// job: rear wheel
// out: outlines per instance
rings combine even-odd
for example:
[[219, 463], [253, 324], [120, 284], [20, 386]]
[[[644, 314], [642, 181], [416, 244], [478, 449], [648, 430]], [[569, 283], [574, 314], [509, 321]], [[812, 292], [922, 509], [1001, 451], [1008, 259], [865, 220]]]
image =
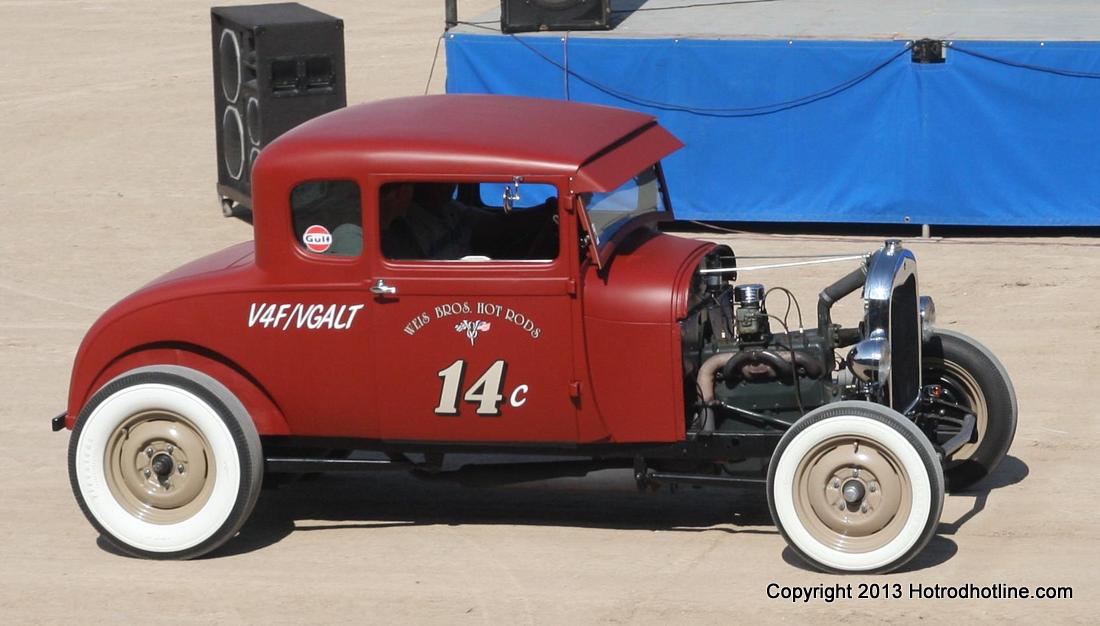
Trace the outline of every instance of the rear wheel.
[[[948, 489], [954, 491], [963, 489], [977, 482], [994, 470], [1007, 453], [1014, 437], [1018, 413], [1014, 389], [1004, 367], [988, 349], [967, 335], [938, 329], [922, 349], [922, 380], [924, 385], [940, 385], [943, 390], [941, 410], [945, 416], [958, 418], [967, 411], [975, 415], [976, 440], [966, 444], [947, 459], [944, 466]], [[958, 432], [958, 427], [945, 421], [935, 430], [938, 443], [945, 442]]]
[[867, 401], [838, 402], [809, 412], [785, 433], [770, 461], [767, 486], [769, 505], [774, 522], [792, 549], [814, 568], [832, 572], [885, 572], [900, 567], [921, 551], [935, 533], [943, 503], [944, 483], [939, 461], [929, 441], [915, 425], [893, 410]]
[[84, 514], [108, 542], [124, 553], [149, 558], [192, 558], [213, 550], [235, 535], [254, 506], [262, 482], [263, 458], [258, 433], [243, 406], [224, 386], [203, 373], [177, 366], [159, 366], [134, 370], [111, 381], [93, 396], [78, 418], [70, 441], [69, 465], [72, 488]]

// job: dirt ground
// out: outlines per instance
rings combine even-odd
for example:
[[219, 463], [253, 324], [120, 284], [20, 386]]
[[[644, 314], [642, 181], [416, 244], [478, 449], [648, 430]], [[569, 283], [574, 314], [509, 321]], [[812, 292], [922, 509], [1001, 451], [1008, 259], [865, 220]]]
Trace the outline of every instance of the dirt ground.
[[[972, 492], [948, 496], [938, 536], [912, 565], [894, 575], [838, 577], [808, 571], [793, 558], [769, 520], [762, 492], [710, 490], [638, 495], [628, 475], [616, 472], [516, 487], [473, 490], [423, 483], [401, 476], [327, 477], [266, 492], [240, 536], [212, 557], [186, 563], [137, 561], [107, 551], [74, 503], [66, 472], [67, 433], [50, 433], [47, 420], [64, 408], [72, 358], [85, 330], [107, 306], [172, 266], [251, 236], [249, 226], [220, 216], [214, 193], [215, 168], [208, 2], [0, 0], [0, 219], [0, 622], [9, 623], [166, 620], [172, 623], [270, 622], [477, 623], [701, 623], [811, 621], [1006, 621], [1095, 623], [1100, 542], [1096, 472], [1100, 427], [1081, 399], [1100, 376], [1100, 240], [1061, 238], [908, 240], [921, 262], [922, 290], [937, 300], [941, 325], [976, 335], [999, 355], [1014, 378], [1021, 411], [1015, 445], [998, 472]], [[441, 1], [311, 1], [312, 5], [345, 18], [350, 102], [422, 92], [443, 18]], [[1072, 600], [924, 600], [908, 598], [908, 586], [915, 584], [1073, 586]], [[722, 236], [742, 255], [864, 251], [879, 244], [877, 238], [751, 235]], [[767, 597], [772, 583], [796, 586], [900, 582], [906, 598], [799, 603]], [[844, 266], [758, 273], [762, 283], [790, 286], [811, 310], [817, 291]], [[473, 16], [495, 2], [464, 0], [463, 16]], [[432, 91], [443, 90], [438, 69]]]

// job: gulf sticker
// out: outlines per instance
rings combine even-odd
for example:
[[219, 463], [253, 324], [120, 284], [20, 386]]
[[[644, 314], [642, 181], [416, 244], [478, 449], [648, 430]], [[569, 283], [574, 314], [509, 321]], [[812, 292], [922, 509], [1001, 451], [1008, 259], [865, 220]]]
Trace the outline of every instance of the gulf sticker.
[[305, 231], [303, 235], [302, 240], [308, 250], [317, 253], [324, 253], [329, 249], [332, 243], [332, 236], [326, 227], [319, 225], [311, 225]]

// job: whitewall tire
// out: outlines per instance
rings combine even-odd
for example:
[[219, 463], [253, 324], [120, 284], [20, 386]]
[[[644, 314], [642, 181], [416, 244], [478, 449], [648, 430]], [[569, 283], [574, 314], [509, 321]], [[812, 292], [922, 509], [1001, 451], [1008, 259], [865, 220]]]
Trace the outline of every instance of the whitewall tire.
[[237, 398], [213, 378], [194, 370], [177, 366], [155, 366], [133, 370], [110, 381], [91, 398], [76, 420], [69, 447], [70, 480], [76, 498], [87, 518], [108, 542], [125, 553], [148, 558], [192, 558], [213, 550], [235, 535], [256, 504], [263, 477], [263, 457], [259, 437], [250, 416]]
[[772, 456], [767, 479], [768, 502], [774, 522], [794, 552], [811, 565], [822, 571], [880, 573], [898, 568], [919, 553], [935, 533], [943, 505], [944, 481], [941, 463], [926, 436], [905, 417], [884, 406], [862, 401], [845, 401], [824, 406], [808, 413], [785, 433]]

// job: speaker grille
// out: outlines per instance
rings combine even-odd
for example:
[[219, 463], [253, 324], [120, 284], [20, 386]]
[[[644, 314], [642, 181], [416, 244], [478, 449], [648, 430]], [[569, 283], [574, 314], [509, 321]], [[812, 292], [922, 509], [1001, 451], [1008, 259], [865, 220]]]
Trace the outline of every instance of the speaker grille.
[[227, 172], [233, 180], [240, 180], [244, 166], [245, 147], [244, 140], [244, 131], [240, 114], [235, 107], [227, 106], [223, 115], [222, 129], [224, 161]]
[[261, 145], [261, 128], [260, 107], [258, 99], [254, 97], [250, 97], [247, 102], [245, 112], [245, 118], [247, 126], [249, 140], [252, 145], [257, 146]]
[[214, 7], [211, 11], [215, 118], [219, 196], [252, 209], [252, 168], [264, 146], [288, 130], [314, 117], [345, 106], [343, 23], [339, 19], [295, 3]]
[[585, 30], [603, 30], [610, 29], [610, 0], [501, 0], [501, 31], [507, 33], [538, 31]]
[[241, 85], [241, 59], [240, 42], [237, 33], [229, 29], [223, 29], [220, 39], [218, 53], [218, 62], [221, 73], [221, 86], [223, 95], [228, 103], [235, 103], [239, 97]]

